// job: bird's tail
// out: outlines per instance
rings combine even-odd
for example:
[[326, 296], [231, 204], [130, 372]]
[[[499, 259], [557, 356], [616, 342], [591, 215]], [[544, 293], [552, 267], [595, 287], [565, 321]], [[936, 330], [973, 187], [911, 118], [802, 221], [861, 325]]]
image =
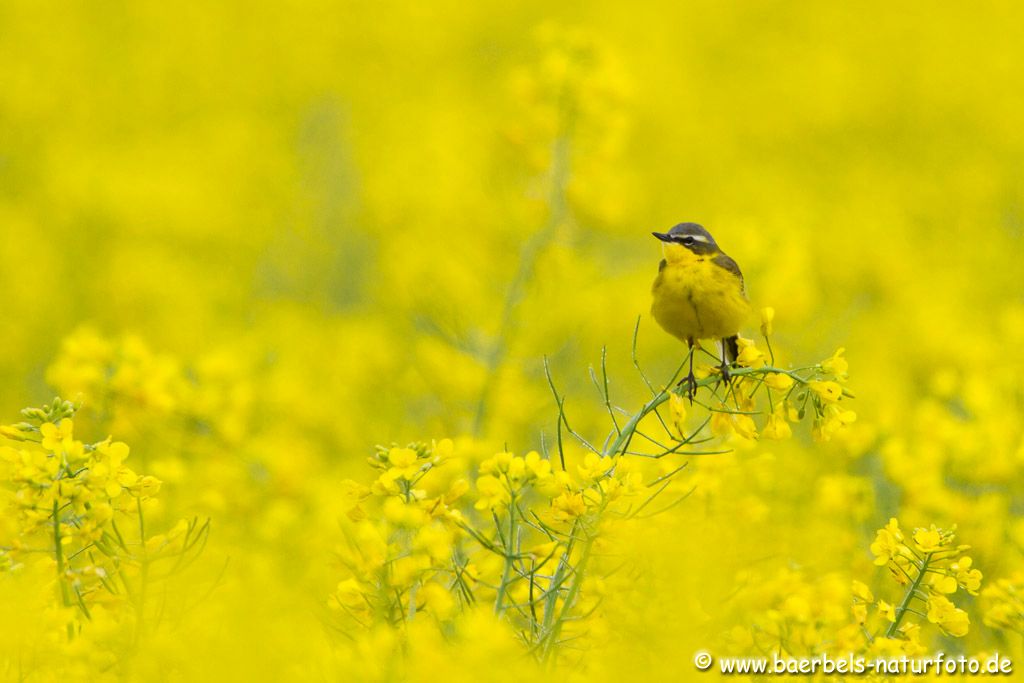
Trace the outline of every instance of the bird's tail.
[[725, 362], [732, 365], [737, 359], [739, 354], [738, 339], [738, 335], [734, 335], [727, 338], [722, 338], [721, 343], [722, 357]]

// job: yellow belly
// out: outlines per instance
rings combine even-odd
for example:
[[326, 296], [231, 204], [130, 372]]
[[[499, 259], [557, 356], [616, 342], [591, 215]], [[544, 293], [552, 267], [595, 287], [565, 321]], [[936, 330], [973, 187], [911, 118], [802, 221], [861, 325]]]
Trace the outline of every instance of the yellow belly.
[[738, 333], [749, 312], [749, 303], [743, 294], [740, 281], [736, 276], [704, 259], [696, 260], [682, 264], [668, 264], [661, 270], [652, 287], [653, 302], [651, 311], [654, 318], [669, 333], [684, 341], [728, 337]]

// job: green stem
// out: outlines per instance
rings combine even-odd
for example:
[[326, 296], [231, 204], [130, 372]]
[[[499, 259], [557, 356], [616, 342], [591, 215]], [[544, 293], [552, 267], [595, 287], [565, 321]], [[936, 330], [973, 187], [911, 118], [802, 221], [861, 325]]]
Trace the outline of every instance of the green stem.
[[566, 192], [570, 170], [570, 144], [572, 125], [570, 115], [563, 110], [559, 133], [552, 143], [551, 183], [549, 191], [549, 212], [545, 224], [526, 244], [521, 253], [516, 273], [506, 292], [501, 321], [496, 339], [486, 357], [486, 376], [479, 395], [474, 420], [474, 435], [480, 435], [484, 426], [488, 405], [497, 386], [499, 372], [507, 354], [515, 324], [516, 311], [525, 294], [526, 287], [535, 272], [538, 261], [555, 236], [557, 229], [565, 220], [569, 210]]
[[[640, 422], [647, 416], [668, 400], [672, 392], [667, 387], [651, 399], [625, 424], [617, 437], [602, 455], [606, 457], [613, 456], [626, 450]], [[765, 366], [757, 368], [738, 368], [729, 372], [734, 377], [753, 375], [765, 375], [771, 373], [779, 373], [787, 375], [800, 383], [806, 383], [805, 379], [791, 371], [769, 366]], [[709, 386], [721, 381], [717, 376], [712, 375], [696, 382], [697, 387]]]
[[[52, 515], [53, 519], [53, 531], [58, 580], [60, 595], [63, 607], [71, 607], [69, 589], [67, 583], [65, 572], [65, 564], [60, 524], [59, 509], [60, 509], [58, 496], [54, 498]], [[74, 636], [74, 630], [72, 622], [68, 622], [67, 627], [67, 634], [70, 641]]]
[[574, 549], [577, 536], [576, 532], [579, 527], [579, 521], [577, 520], [570, 531], [569, 540], [561, 556], [555, 573], [549, 583], [545, 598], [544, 616], [542, 627], [542, 633], [548, 633], [554, 620], [555, 614], [555, 605], [564, 575]]
[[544, 637], [545, 641], [543, 647], [542, 660], [548, 663], [558, 641], [562, 627], [569, 612], [573, 607], [582, 588], [596, 535], [588, 535], [581, 548], [580, 557], [576, 565], [570, 586], [557, 618], [553, 622]]
[[143, 636], [148, 577], [148, 553], [146, 547], [145, 526], [141, 495], [137, 500], [137, 510], [141, 550], [140, 573], [140, 582], [137, 607], [136, 626], [134, 640], [136, 646], [140, 643]]
[[511, 494], [509, 509], [509, 516], [508, 535], [504, 550], [504, 565], [501, 580], [497, 590], [495, 602], [495, 614], [500, 616], [505, 610], [505, 597], [510, 580], [516, 555], [515, 541], [516, 529], [516, 514], [515, 495]]
[[894, 620], [890, 625], [886, 632], [886, 638], [893, 638], [904, 616], [909, 609], [909, 605], [915, 597], [915, 594], [921, 583], [926, 573], [927, 568], [933, 553], [927, 553], [921, 562], [918, 574], [908, 589], [896, 611]]

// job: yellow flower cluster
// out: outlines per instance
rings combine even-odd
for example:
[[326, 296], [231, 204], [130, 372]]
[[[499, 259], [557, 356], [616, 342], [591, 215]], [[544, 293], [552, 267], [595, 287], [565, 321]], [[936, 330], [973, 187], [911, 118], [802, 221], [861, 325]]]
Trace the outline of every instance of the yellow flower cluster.
[[[923, 654], [925, 650], [916, 639], [920, 624], [912, 626], [902, 623], [914, 602], [925, 603], [927, 621], [937, 625], [944, 633], [957, 637], [965, 636], [969, 629], [970, 620], [966, 611], [956, 607], [948, 597], [961, 589], [972, 595], [978, 595], [983, 574], [974, 567], [972, 557], [963, 554], [970, 546], [954, 544], [955, 538], [953, 530], [940, 529], [934, 526], [916, 529], [910, 539], [905, 538], [897, 520], [893, 517], [884, 528], [878, 530], [871, 548], [876, 565], [888, 567], [895, 581], [905, 588], [905, 593], [897, 606], [883, 601], [877, 603], [878, 612], [889, 622], [886, 632], [886, 638], [892, 638], [898, 634], [904, 634], [914, 645], [912, 654]], [[854, 608], [861, 624], [866, 617], [866, 605], [874, 601], [861, 592], [859, 601]]]
[[48, 366], [46, 374], [48, 382], [66, 396], [88, 396], [93, 405], [105, 408], [109, 412], [101, 414], [104, 427], [119, 433], [137, 434], [151, 428], [155, 422], [196, 421], [206, 425], [224, 439], [236, 443], [244, 437], [252, 396], [243, 373], [248, 370], [242, 357], [211, 353], [189, 366], [167, 354], [157, 352], [136, 335], [126, 335], [117, 339], [107, 338], [86, 325], [76, 330], [64, 340], [57, 358]]
[[849, 612], [842, 607], [850, 600], [849, 583], [837, 572], [815, 578], [797, 569], [789, 568], [767, 575], [751, 570], [742, 571], [735, 577], [743, 599], [756, 607], [747, 617], [749, 623], [732, 625], [725, 636], [723, 646], [729, 652], [746, 655], [776, 653], [787, 656], [809, 656], [826, 652], [837, 654], [860, 650], [863, 644], [859, 628], [850, 622]]
[[[783, 440], [792, 437], [791, 423], [803, 419], [809, 410], [814, 417], [813, 436], [817, 441], [829, 441], [843, 428], [856, 422], [856, 413], [848, 408], [845, 400], [854, 396], [844, 385], [848, 377], [848, 365], [843, 355], [846, 349], [839, 348], [833, 356], [813, 366], [791, 370], [776, 367], [770, 340], [774, 310], [767, 307], [762, 313], [762, 329], [768, 350], [764, 352], [752, 339], [738, 337], [739, 354], [737, 360], [740, 369], [730, 373], [735, 379], [721, 398], [716, 390], [712, 398], [717, 404], [710, 424], [712, 432], [719, 437], [737, 436], [746, 440]], [[764, 387], [768, 406], [759, 411], [755, 398]], [[717, 368], [706, 367], [699, 369], [702, 376], [716, 376]], [[754, 417], [762, 414], [764, 418], [760, 431]]]
[[155, 568], [189, 558], [204, 540], [209, 525], [181, 519], [168, 533], [154, 534], [146, 529], [146, 511], [152, 508], [162, 483], [154, 476], [137, 474], [124, 463], [130, 453], [127, 444], [109, 439], [91, 444], [75, 438], [74, 416], [79, 406], [58, 398], [41, 408], [24, 409], [22, 422], [0, 427], [0, 436], [16, 445], [0, 445], [0, 506], [7, 521], [0, 543], [0, 565], [9, 572], [20, 572], [39, 552], [52, 562], [59, 606], [64, 609], [62, 620], [70, 644], [100, 612], [113, 625], [119, 622], [137, 635], [144, 617], [144, 595], [153, 582]]
[[[906, 539], [895, 518], [879, 530], [870, 547], [876, 566], [886, 566], [903, 592], [891, 601], [876, 596], [882, 591], [856, 579], [850, 581], [839, 571], [819, 576], [791, 569], [774, 576], [762, 576], [749, 569], [736, 576], [742, 601], [753, 608], [746, 618], [752, 623], [749, 627], [733, 626], [722, 645], [732, 653], [750, 655], [814, 656], [826, 653], [833, 656], [860, 655], [869, 658], [922, 657], [931, 651], [926, 626], [933, 624], [944, 636], [963, 637], [969, 633], [970, 619], [966, 610], [949, 599], [960, 589], [970, 596], [978, 595], [983, 577], [962, 545], [956, 545], [953, 532], [932, 526], [917, 529]], [[984, 592], [993, 602], [986, 616], [986, 625], [1010, 628], [1014, 609], [1009, 598], [1013, 591], [1008, 582], [1002, 582], [1003, 590]], [[849, 610], [841, 606], [853, 602]]]
[[[641, 474], [620, 458], [602, 458], [590, 452], [571, 471], [553, 468], [551, 461], [532, 451], [521, 457], [504, 450], [478, 463], [474, 488], [463, 475], [465, 458], [448, 438], [434, 443], [379, 448], [369, 465], [381, 472], [369, 487], [346, 479], [341, 490], [346, 503], [345, 540], [336, 553], [347, 574], [327, 602], [343, 621], [351, 621], [365, 628], [382, 623], [393, 626], [411, 621], [421, 611], [443, 622], [486, 603], [494, 613], [518, 623], [539, 655], [549, 655], [572, 609], [587, 601], [582, 592], [586, 567], [602, 518], [614, 504], [633, 499], [646, 491]], [[618, 517], [627, 517], [635, 504], [614, 508]]]
[[988, 605], [984, 613], [984, 623], [990, 627], [1018, 633], [1024, 633], [1024, 575], [1016, 574], [1011, 577], [998, 580], [987, 587], [982, 593]]

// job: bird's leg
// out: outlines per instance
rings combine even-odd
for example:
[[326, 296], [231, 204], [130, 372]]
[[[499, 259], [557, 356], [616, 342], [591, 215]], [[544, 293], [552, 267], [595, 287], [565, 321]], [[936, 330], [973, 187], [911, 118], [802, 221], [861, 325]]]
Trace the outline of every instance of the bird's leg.
[[722, 380], [727, 386], [730, 385], [731, 379], [731, 375], [729, 371], [731, 364], [728, 359], [728, 351], [727, 347], [728, 341], [725, 339], [721, 339], [721, 360], [720, 371]]
[[694, 343], [694, 339], [687, 339], [689, 349], [688, 353], [689, 357], [689, 369], [688, 374], [676, 385], [680, 387], [684, 384], [688, 385], [687, 394], [691, 405], [693, 404], [696, 388], [696, 380], [693, 369]]

